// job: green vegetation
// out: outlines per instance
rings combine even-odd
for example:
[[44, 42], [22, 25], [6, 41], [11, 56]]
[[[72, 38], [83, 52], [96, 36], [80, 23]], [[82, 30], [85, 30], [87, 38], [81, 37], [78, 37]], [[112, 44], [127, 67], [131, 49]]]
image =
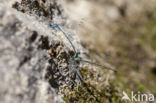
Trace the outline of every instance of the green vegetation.
[[68, 103], [104, 103], [104, 102], [108, 103], [112, 101], [116, 102], [114, 103], [119, 103], [120, 99], [118, 95], [118, 91], [117, 91], [115, 86], [112, 82], [110, 85], [112, 86], [108, 87], [104, 87], [96, 88], [96, 86], [91, 84], [91, 82], [92, 82], [96, 81], [92, 78], [95, 78], [93, 77], [89, 79], [87, 79], [87, 77], [90, 73], [87, 69], [83, 69], [82, 68], [81, 73], [84, 79], [84, 82], [76, 87], [72, 90], [73, 89], [69, 89], [69, 91], [65, 93], [66, 95], [65, 97], [64, 95], [64, 100]]

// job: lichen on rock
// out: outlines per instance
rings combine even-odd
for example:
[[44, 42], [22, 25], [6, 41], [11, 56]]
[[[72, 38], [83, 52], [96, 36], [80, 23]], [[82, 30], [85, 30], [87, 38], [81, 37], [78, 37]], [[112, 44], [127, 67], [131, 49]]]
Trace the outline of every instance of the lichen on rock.
[[[8, 4], [6, 3], [7, 1], [3, 0], [0, 4], [0, 58], [1, 56], [0, 63], [0, 98], [1, 102], [6, 103], [22, 103], [20, 102], [29, 103], [48, 103], [57, 102], [61, 103], [64, 102], [61, 95], [59, 91], [61, 86], [66, 85], [72, 88], [81, 82], [79, 78], [79, 63], [70, 59], [73, 55], [73, 51], [69, 47], [65, 46], [65, 39], [60, 39], [60, 36], [58, 32], [48, 27], [50, 23], [54, 22], [53, 18], [60, 20], [64, 25], [66, 20], [64, 19], [63, 14], [61, 8], [56, 2], [49, 0], [21, 0], [21, 2], [17, 1], [16, 2], [8, 1]], [[9, 4], [13, 4], [10, 6]], [[76, 44], [80, 46], [80, 44]]]

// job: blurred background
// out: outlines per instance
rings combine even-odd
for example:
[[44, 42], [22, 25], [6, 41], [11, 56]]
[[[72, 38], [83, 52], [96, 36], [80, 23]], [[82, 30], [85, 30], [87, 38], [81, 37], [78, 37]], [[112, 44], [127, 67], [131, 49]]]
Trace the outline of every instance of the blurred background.
[[[112, 88], [112, 84], [116, 90], [121, 92], [125, 90], [128, 94], [132, 91], [136, 92], [140, 91], [143, 93], [153, 93], [156, 97], [156, 12], [155, 14], [156, 8], [156, 0], [64, 0], [64, 7], [65, 11], [75, 27], [79, 36], [80, 34], [81, 41], [84, 47], [88, 49], [88, 54], [91, 59], [96, 61], [102, 64], [107, 62], [114, 66], [118, 71], [118, 73], [107, 73], [102, 75], [108, 75], [108, 82], [109, 88]], [[116, 94], [114, 98], [112, 101], [116, 101]]]

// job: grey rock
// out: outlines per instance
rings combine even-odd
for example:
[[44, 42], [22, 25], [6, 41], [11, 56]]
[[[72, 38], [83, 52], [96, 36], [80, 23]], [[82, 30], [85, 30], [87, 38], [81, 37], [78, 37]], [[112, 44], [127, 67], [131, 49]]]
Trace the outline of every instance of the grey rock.
[[[79, 63], [75, 62], [76, 61], [71, 60], [71, 56], [73, 56], [73, 51], [69, 49], [70, 48], [64, 45], [65, 39], [60, 39], [59, 35], [58, 35], [56, 30], [53, 30], [47, 26], [50, 21], [51, 23], [55, 22], [54, 17], [58, 21], [63, 21], [60, 23], [66, 26], [65, 19], [63, 15], [61, 7], [52, 1], [51, 0], [23, 0], [20, 2], [15, 2], [2, 0], [0, 3], [0, 103], [54, 103], [62, 103], [63, 101], [60, 93], [59, 92], [59, 86], [66, 84], [72, 87], [81, 82], [79, 71], [78, 66], [79, 68]], [[77, 47], [81, 48], [81, 45], [75, 42], [76, 46]], [[41, 8], [40, 2], [43, 3]], [[75, 39], [73, 36], [73, 40]]]

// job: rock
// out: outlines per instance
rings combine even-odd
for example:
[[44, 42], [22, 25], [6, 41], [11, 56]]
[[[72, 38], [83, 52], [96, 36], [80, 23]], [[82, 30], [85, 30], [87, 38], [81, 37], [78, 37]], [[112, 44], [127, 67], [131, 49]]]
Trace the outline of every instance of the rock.
[[[81, 82], [79, 77], [79, 63], [76, 62], [70, 59], [74, 52], [67, 47], [66, 47], [64, 43], [67, 39], [61, 39], [59, 36], [57, 31], [52, 29], [47, 26], [51, 23], [59, 21], [66, 26], [66, 19], [63, 19], [63, 13], [61, 8], [56, 2], [49, 0], [23, 0], [20, 2], [7, 1], [3, 0], [0, 3], [0, 64], [0, 103], [55, 103], [55, 102], [59, 103], [63, 102], [61, 95], [59, 92], [59, 87], [65, 84], [71, 87]], [[80, 51], [81, 45], [75, 42], [73, 43], [77, 46]], [[76, 36], [74, 37], [69, 34], [73, 39], [71, 40], [75, 40]], [[68, 29], [68, 31], [73, 32], [73, 30]]]

